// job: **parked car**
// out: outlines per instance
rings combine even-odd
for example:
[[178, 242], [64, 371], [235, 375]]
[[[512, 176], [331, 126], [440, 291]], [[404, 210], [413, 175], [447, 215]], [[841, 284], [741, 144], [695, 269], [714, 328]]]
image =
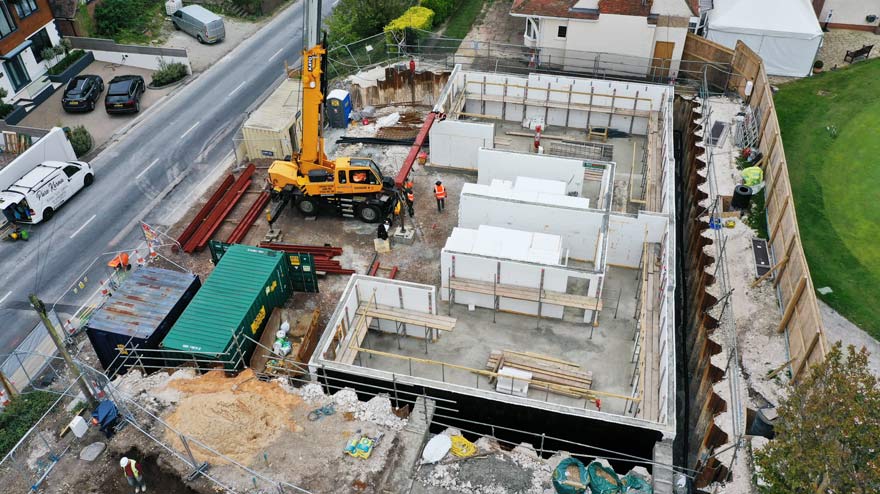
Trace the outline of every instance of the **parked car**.
[[70, 80], [63, 94], [62, 101], [62, 106], [65, 111], [70, 112], [77, 112], [81, 111], [86, 112], [94, 110], [97, 101], [104, 89], [104, 81], [100, 76], [94, 75], [79, 75]]
[[222, 41], [225, 37], [225, 26], [221, 17], [199, 5], [188, 5], [177, 10], [172, 16], [172, 22], [176, 30], [182, 30], [194, 37], [201, 43], [214, 43]]
[[139, 99], [145, 90], [145, 83], [143, 77], [136, 75], [124, 75], [115, 77], [109, 82], [106, 96], [105, 97], [105, 108], [108, 113], [137, 113], [140, 109]]
[[7, 220], [14, 223], [27, 223], [34, 224], [50, 219], [59, 208], [77, 192], [93, 183], [94, 173], [88, 162], [78, 161], [63, 162], [57, 161], [46, 161], [35, 167], [7, 189], [0, 192], [0, 210]]

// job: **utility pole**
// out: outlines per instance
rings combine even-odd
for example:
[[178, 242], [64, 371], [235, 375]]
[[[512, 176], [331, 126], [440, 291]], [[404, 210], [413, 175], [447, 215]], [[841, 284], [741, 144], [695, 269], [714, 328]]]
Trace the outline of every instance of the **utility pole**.
[[80, 370], [67, 351], [61, 338], [56, 329], [49, 319], [44, 303], [34, 294], [30, 294], [29, 299], [33, 308], [37, 312], [59, 351], [76, 379], [87, 401], [92, 408], [96, 408], [98, 403], [84, 379]]

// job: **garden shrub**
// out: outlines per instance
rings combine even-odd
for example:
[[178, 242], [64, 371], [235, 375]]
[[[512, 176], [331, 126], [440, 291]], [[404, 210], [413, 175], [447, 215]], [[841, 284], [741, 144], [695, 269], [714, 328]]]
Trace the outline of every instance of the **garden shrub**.
[[434, 15], [433, 23], [436, 25], [440, 24], [446, 20], [451, 15], [455, 9], [456, 4], [456, 0], [421, 0], [420, 5], [433, 11]]
[[55, 400], [55, 396], [46, 392], [39, 391], [19, 396], [11, 400], [10, 404], [0, 413], [0, 457], [4, 457], [48, 409]]
[[114, 37], [126, 31], [134, 32], [145, 28], [149, 15], [151, 2], [147, 0], [105, 0], [96, 6], [94, 16], [98, 34], [109, 37]]
[[72, 51], [53, 66], [47, 70], [50, 75], [56, 75], [60, 74], [81, 58], [87, 53], [81, 49], [77, 49]]
[[156, 87], [161, 87], [179, 81], [188, 75], [188, 71], [186, 65], [180, 62], [166, 63], [163, 59], [160, 63], [160, 68], [152, 74], [151, 86]]
[[416, 30], [429, 31], [433, 24], [434, 12], [426, 7], [415, 6], [410, 8], [400, 16], [389, 23], [385, 26], [386, 39], [389, 43], [396, 44], [400, 37], [401, 32], [407, 33], [407, 37], [412, 30]]
[[68, 138], [74, 150], [77, 157], [80, 157], [87, 153], [92, 147], [93, 143], [92, 138], [88, 130], [83, 126], [75, 126], [69, 133]]
[[7, 89], [0, 88], [0, 119], [5, 119], [15, 108], [15, 106], [4, 101], [8, 94]]

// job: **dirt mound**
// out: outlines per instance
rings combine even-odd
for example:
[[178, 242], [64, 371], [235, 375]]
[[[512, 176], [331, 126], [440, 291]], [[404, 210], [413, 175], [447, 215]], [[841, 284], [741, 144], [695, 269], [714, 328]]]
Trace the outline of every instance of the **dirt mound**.
[[[178, 431], [205, 444], [238, 462], [248, 465], [261, 457], [266, 445], [272, 443], [285, 431], [297, 432], [303, 429], [292, 419], [291, 410], [303, 404], [300, 397], [286, 392], [276, 383], [269, 383], [257, 380], [252, 371], [246, 370], [234, 378], [228, 378], [223, 371], [213, 371], [195, 379], [172, 381], [169, 385], [184, 394], [175, 410], [165, 418], [166, 422]], [[197, 459], [223, 465], [224, 460], [205, 449], [191, 443], [191, 447]], [[177, 435], [168, 430], [165, 435], [178, 451], [184, 450]]]

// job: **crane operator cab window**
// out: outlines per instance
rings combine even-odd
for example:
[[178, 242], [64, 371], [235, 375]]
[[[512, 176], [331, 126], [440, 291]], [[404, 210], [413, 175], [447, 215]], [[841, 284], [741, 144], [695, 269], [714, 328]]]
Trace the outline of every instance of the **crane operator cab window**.
[[375, 185], [383, 183], [381, 179], [382, 175], [377, 166], [372, 160], [366, 159], [351, 159], [350, 164], [353, 169], [348, 174], [352, 184], [359, 185]]
[[338, 180], [339, 184], [347, 184], [347, 172], [343, 170], [338, 172]]

